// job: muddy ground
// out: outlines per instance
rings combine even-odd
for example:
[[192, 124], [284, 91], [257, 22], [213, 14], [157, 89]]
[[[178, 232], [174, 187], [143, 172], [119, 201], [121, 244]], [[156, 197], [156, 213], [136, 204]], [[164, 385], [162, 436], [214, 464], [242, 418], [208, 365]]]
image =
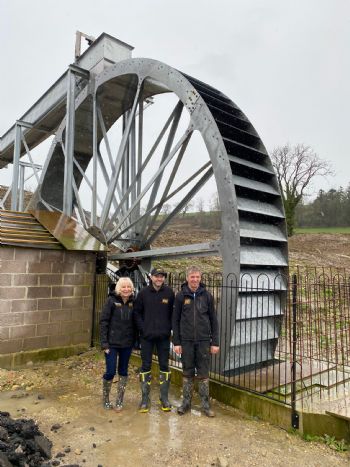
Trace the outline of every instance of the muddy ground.
[[[56, 465], [76, 465], [89, 467], [146, 466], [247, 466], [348, 466], [350, 462], [349, 452], [340, 453], [321, 443], [307, 442], [295, 435], [256, 419], [251, 418], [236, 410], [212, 401], [217, 415], [215, 419], [209, 419], [201, 415], [196, 395], [192, 413], [179, 417], [174, 410], [170, 414], [160, 411], [157, 403], [158, 387], [152, 382], [152, 408], [149, 414], [138, 414], [139, 389], [137, 369], [131, 367], [130, 382], [126, 393], [124, 410], [118, 414], [112, 411], [105, 411], [101, 406], [101, 377], [104, 365], [100, 352], [93, 350], [82, 355], [16, 371], [0, 370], [0, 410], [8, 410], [14, 418], [22, 417], [33, 418], [38, 422], [40, 429], [53, 441], [53, 457]], [[174, 386], [171, 390], [171, 400], [176, 406], [180, 401], [180, 390]]]
[[327, 268], [344, 268], [350, 271], [350, 234], [297, 234], [291, 237], [288, 242], [289, 248], [290, 262], [292, 266], [322, 267]]
[[[333, 268], [345, 268], [348, 272], [350, 269], [350, 234], [343, 234], [337, 233], [331, 234], [319, 233], [317, 234], [296, 234], [288, 239], [289, 259], [292, 272], [297, 266], [311, 268], [315, 267], [328, 269]], [[187, 221], [179, 219], [160, 236], [157, 240], [156, 246], [161, 247], [172, 245], [179, 245], [189, 243], [198, 243], [211, 241], [219, 238], [220, 234], [219, 230], [213, 228], [209, 229], [200, 228], [190, 217]], [[206, 271], [220, 271], [222, 268], [221, 258], [213, 257], [198, 258], [198, 264]], [[166, 261], [164, 266], [172, 270], [184, 270], [188, 262], [196, 262], [197, 258], [189, 260]]]

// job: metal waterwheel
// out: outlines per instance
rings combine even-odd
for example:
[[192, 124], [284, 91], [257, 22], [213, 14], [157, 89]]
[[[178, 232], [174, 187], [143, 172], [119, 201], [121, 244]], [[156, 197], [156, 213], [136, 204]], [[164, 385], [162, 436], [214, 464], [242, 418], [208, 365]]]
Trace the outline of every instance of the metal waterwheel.
[[[224, 274], [238, 274], [246, 269], [252, 272], [273, 268], [276, 273], [286, 267], [286, 240], [282, 203], [275, 175], [265, 148], [255, 130], [241, 110], [221, 92], [162, 63], [147, 59], [130, 59], [112, 66], [96, 78], [93, 89], [90, 84], [80, 94], [75, 103], [75, 129], [72, 183], [72, 211], [74, 206], [84, 226], [104, 242], [115, 245], [123, 253], [111, 255], [113, 259], [140, 260], [141, 264], [149, 266], [150, 260], [193, 256], [214, 255], [222, 257]], [[211, 242], [197, 243], [188, 231], [186, 244], [152, 249], [154, 242], [178, 213], [204, 188], [211, 177], [215, 180], [221, 212], [221, 239]], [[66, 121], [64, 120], [58, 130], [47, 160], [34, 207], [63, 209], [65, 144]], [[83, 206], [80, 188], [90, 189], [91, 213]], [[154, 120], [155, 111], [160, 124], [159, 131], [151, 136], [147, 119]], [[172, 93], [173, 101], [162, 102], [161, 95]], [[166, 109], [170, 102], [173, 108]], [[172, 205], [168, 211], [163, 208]]]
[[[215, 255], [222, 258], [223, 274], [242, 278], [237, 292], [222, 308], [221, 323], [230, 323], [232, 339], [226, 343], [224, 362], [225, 368], [236, 369], [272, 359], [277, 342], [284, 299], [283, 293], [266, 293], [258, 278], [271, 280], [270, 286], [275, 287], [274, 276], [284, 272], [287, 265], [287, 243], [283, 207], [278, 185], [269, 157], [259, 136], [243, 112], [227, 97], [218, 90], [163, 63], [148, 59], [129, 59], [116, 64], [101, 73], [81, 91], [75, 102], [75, 126], [71, 205], [68, 209], [76, 210], [83, 226], [103, 242], [117, 247], [119, 251], [110, 255], [111, 259], [137, 264], [140, 271], [149, 270], [152, 261], [168, 258]], [[180, 245], [170, 245], [160, 248], [154, 247], [154, 243], [171, 221], [195, 195], [206, 187], [212, 177], [215, 181], [221, 213], [221, 237], [217, 240], [199, 244], [190, 232], [186, 232], [188, 240]], [[43, 172], [42, 180], [31, 207], [62, 210], [67, 199], [64, 184], [66, 119], [58, 130]], [[90, 192], [91, 208], [83, 208], [81, 192], [84, 185]], [[246, 307], [248, 299], [245, 293], [249, 289], [253, 297], [249, 297], [250, 307], [257, 312], [242, 315], [242, 307]], [[156, 119], [161, 123], [156, 133], [150, 127], [148, 121]], [[171, 210], [163, 209], [170, 202]], [[285, 288], [281, 280], [278, 285]]]

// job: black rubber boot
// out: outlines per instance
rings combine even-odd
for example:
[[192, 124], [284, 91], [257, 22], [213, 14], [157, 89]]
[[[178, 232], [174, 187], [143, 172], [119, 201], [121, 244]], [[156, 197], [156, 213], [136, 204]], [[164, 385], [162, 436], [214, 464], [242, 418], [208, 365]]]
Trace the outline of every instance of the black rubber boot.
[[139, 407], [139, 412], [142, 413], [148, 412], [150, 409], [150, 396], [149, 398], [150, 393], [151, 377], [151, 373], [150, 371], [148, 372], [141, 372], [140, 374], [140, 378], [141, 388], [142, 398]]
[[113, 407], [113, 406], [110, 402], [109, 397], [111, 389], [112, 384], [112, 380], [105, 380], [103, 377], [103, 407], [108, 410], [112, 409]]
[[171, 407], [172, 407], [168, 399], [169, 385], [170, 387], [171, 372], [164, 372], [160, 371], [159, 377], [160, 389], [160, 395], [161, 409], [166, 412], [171, 411]]
[[208, 417], [215, 417], [215, 412], [211, 410], [210, 406], [209, 397], [209, 379], [202, 379], [201, 381], [200, 379], [198, 386], [198, 390], [201, 400], [202, 410], [204, 414]]
[[128, 378], [127, 376], [120, 376], [118, 383], [117, 389], [117, 393], [115, 409], [116, 411], [120, 411], [122, 409], [123, 405], [123, 401], [126, 387]]
[[183, 398], [182, 403], [180, 407], [178, 407], [177, 412], [180, 416], [191, 410], [191, 406], [193, 387], [193, 378], [191, 377], [183, 377]]

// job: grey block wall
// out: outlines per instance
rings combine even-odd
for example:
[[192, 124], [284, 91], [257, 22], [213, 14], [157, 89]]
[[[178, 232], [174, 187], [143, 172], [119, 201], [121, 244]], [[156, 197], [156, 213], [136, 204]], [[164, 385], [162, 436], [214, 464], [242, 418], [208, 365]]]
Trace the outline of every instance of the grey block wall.
[[5, 247], [3, 245], [0, 249], [0, 355], [59, 347], [74, 346], [80, 344], [89, 346], [91, 341], [93, 298], [93, 288], [95, 265], [95, 253], [85, 252]]

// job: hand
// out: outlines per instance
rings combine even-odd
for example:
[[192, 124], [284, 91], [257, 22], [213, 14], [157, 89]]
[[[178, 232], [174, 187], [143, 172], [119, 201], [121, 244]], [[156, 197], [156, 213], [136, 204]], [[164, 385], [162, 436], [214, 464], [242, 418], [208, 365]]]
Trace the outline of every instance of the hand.
[[108, 354], [110, 353], [110, 349], [104, 349], [104, 351], [107, 355]]
[[217, 354], [219, 351], [219, 346], [210, 346], [210, 350], [211, 354]]
[[182, 353], [182, 346], [178, 345], [179, 346], [175, 346], [173, 347], [175, 352], [177, 355], [181, 355]]

